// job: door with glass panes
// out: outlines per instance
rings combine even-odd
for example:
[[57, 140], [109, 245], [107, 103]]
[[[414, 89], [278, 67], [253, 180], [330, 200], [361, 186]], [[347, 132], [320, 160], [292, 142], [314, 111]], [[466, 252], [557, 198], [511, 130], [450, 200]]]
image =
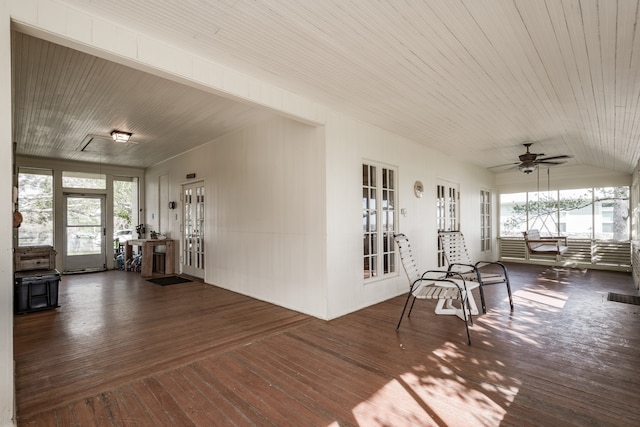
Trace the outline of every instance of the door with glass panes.
[[200, 278], [204, 278], [205, 254], [204, 229], [205, 225], [205, 188], [203, 182], [183, 185], [183, 230], [181, 246], [182, 250], [181, 260], [183, 273]]
[[[437, 181], [436, 196], [436, 201], [437, 207], [436, 218], [438, 231], [460, 231], [459, 212], [459, 184], [453, 182], [442, 180]], [[444, 254], [438, 238], [438, 267], [442, 267], [446, 265]]]
[[64, 249], [63, 253], [64, 261], [64, 272], [100, 271], [106, 269], [105, 228], [105, 217], [104, 213], [105, 195], [83, 194], [65, 194], [64, 199]]

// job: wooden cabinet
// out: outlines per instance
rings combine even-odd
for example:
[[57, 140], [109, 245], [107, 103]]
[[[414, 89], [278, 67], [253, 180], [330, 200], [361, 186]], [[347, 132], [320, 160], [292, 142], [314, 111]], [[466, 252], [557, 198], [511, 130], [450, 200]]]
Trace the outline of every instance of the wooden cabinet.
[[158, 246], [166, 246], [166, 252], [164, 258], [165, 262], [164, 269], [164, 274], [174, 274], [175, 264], [175, 255], [174, 240], [166, 239], [135, 239], [126, 241], [125, 254], [125, 262], [132, 258], [133, 246], [139, 246], [142, 250], [142, 256], [141, 277], [152, 277], [153, 273], [153, 266], [154, 248]]

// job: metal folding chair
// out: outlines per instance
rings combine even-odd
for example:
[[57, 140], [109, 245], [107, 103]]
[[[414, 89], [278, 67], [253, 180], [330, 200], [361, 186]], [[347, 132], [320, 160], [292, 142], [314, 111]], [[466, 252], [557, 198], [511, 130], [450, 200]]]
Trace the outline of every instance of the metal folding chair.
[[469, 329], [469, 323], [473, 324], [472, 315], [472, 308], [469, 303], [469, 290], [464, 279], [458, 273], [445, 271], [429, 270], [421, 273], [412, 254], [411, 248], [407, 237], [403, 234], [396, 234], [394, 238], [398, 246], [402, 264], [410, 284], [409, 290], [396, 330], [399, 329], [410, 300], [413, 298], [407, 317], [411, 315], [416, 299], [433, 299], [438, 300], [440, 304], [454, 300], [460, 300], [460, 317], [464, 320], [467, 336], [468, 344], [471, 344]]
[[[448, 267], [448, 271], [459, 273], [465, 280], [478, 283], [481, 297], [482, 312], [486, 314], [486, 305], [484, 293], [484, 286], [496, 284], [505, 284], [507, 289], [509, 300], [510, 308], [513, 312], [514, 307], [508, 272], [506, 266], [500, 262], [480, 261], [473, 264], [467, 250], [463, 234], [459, 231], [441, 231], [439, 234], [439, 239]], [[482, 272], [481, 268], [486, 266], [493, 266], [495, 271], [487, 272]]]

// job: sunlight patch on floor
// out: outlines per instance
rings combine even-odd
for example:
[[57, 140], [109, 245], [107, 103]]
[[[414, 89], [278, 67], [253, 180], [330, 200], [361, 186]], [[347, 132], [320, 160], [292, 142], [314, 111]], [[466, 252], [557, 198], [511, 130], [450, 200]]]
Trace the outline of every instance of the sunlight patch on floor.
[[388, 382], [367, 399], [353, 408], [352, 413], [359, 426], [378, 425], [411, 426], [495, 426], [500, 424], [506, 415], [508, 407], [514, 402], [522, 384], [516, 379], [504, 376], [499, 372], [500, 363], [494, 360], [489, 362], [480, 360], [476, 361], [477, 369], [468, 376], [456, 368], [458, 358], [465, 357], [456, 343], [445, 343], [425, 357], [424, 363], [414, 366], [411, 370]]
[[537, 292], [525, 290], [519, 290], [514, 292], [514, 296], [518, 298], [527, 302], [532, 303], [537, 306], [542, 305], [544, 306], [558, 309], [562, 309], [565, 305], [568, 298], [567, 296], [561, 293], [555, 293], [555, 295], [550, 295], [546, 291], [544, 294]]
[[431, 411], [428, 406], [424, 401], [417, 401], [413, 392], [409, 390], [398, 380], [392, 380], [381, 388], [367, 400], [362, 402], [353, 408], [352, 413], [359, 426], [378, 426], [382, 425], [403, 426], [432, 426], [443, 425], [437, 422], [429, 422], [432, 418], [429, 414]]
[[[464, 379], [452, 374], [449, 378], [429, 375], [425, 376], [419, 376], [414, 373], [406, 373], [400, 378], [410, 390], [413, 397], [418, 402], [437, 425], [457, 425], [492, 426], [497, 425], [505, 417], [507, 404], [513, 401], [518, 390], [507, 387], [497, 387], [492, 384], [481, 384], [481, 389], [477, 389], [478, 384], [474, 384], [467, 387]], [[488, 418], [487, 414], [491, 414]]]

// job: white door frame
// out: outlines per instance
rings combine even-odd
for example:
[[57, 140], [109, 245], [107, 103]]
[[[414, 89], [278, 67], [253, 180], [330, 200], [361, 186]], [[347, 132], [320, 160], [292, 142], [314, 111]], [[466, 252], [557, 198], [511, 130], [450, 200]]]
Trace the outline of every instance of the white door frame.
[[[63, 263], [65, 272], [76, 272], [101, 271], [106, 269], [106, 223], [105, 218], [106, 194], [63, 193], [63, 225], [64, 229], [63, 238]], [[100, 214], [88, 213], [91, 218], [97, 220], [89, 224], [74, 223], [70, 225], [68, 208], [70, 199], [97, 199], [100, 203]], [[71, 239], [69, 233], [73, 233]]]
[[182, 273], [200, 278], [204, 278], [205, 268], [205, 250], [204, 231], [206, 224], [205, 198], [206, 192], [204, 181], [196, 181], [182, 184], [181, 197], [183, 207], [182, 211], [181, 242], [180, 246], [181, 250], [180, 260]]

